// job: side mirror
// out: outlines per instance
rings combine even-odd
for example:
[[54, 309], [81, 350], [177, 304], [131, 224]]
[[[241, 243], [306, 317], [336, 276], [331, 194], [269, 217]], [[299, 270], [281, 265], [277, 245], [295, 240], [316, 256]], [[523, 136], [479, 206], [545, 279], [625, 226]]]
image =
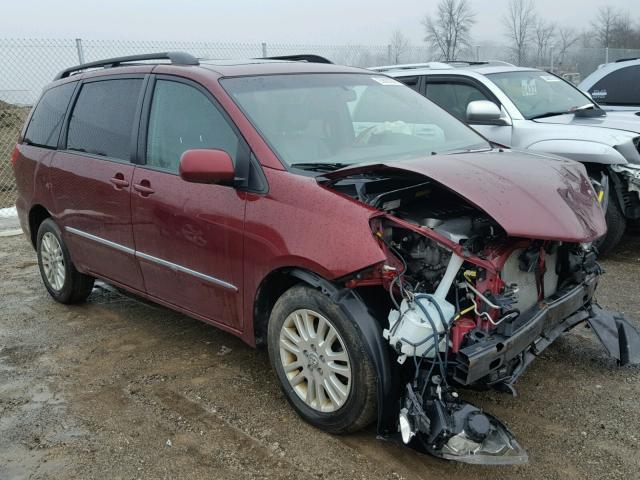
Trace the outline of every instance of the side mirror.
[[215, 183], [226, 184], [232, 183], [235, 177], [235, 169], [230, 155], [226, 151], [211, 149], [192, 149], [184, 152], [181, 157], [180, 161], [179, 170], [180, 177], [187, 182], [198, 183], [211, 184]]
[[485, 100], [479, 100], [477, 101], [473, 101], [468, 104], [466, 113], [467, 123], [472, 124], [497, 125], [509, 125], [509, 123], [503, 116], [500, 108], [493, 102]]

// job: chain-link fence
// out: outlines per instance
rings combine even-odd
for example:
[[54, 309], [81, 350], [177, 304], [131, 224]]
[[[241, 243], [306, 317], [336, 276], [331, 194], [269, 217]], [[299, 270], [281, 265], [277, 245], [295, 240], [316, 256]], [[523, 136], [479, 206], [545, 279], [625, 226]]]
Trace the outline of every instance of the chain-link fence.
[[[338, 64], [364, 67], [402, 63], [419, 63], [439, 59], [437, 53], [424, 46], [360, 45], [314, 45], [273, 43], [220, 43], [165, 41], [136, 41], [29, 39], [0, 39], [0, 138], [0, 215], [15, 202], [15, 189], [10, 157], [17, 138], [28, 113], [43, 87], [52, 80], [56, 73], [65, 67], [106, 58], [143, 53], [166, 51], [186, 51], [201, 58], [251, 58], [305, 53], [321, 55]], [[540, 52], [528, 51], [522, 66], [539, 67], [559, 73], [576, 83], [603, 63], [614, 61], [621, 58], [640, 57], [640, 50], [625, 50], [572, 48], [565, 51], [551, 49]], [[504, 46], [474, 46], [460, 53], [459, 60], [500, 60], [513, 62], [515, 52]]]

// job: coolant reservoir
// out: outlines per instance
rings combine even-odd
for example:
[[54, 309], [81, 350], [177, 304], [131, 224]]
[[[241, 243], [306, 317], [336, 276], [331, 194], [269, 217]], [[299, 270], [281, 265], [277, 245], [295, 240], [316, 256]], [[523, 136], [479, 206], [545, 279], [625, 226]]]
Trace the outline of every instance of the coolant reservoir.
[[446, 349], [444, 334], [455, 316], [455, 307], [446, 300], [446, 296], [463, 262], [462, 258], [453, 253], [446, 271], [434, 295], [417, 295], [411, 300], [403, 299], [399, 310], [392, 310], [389, 314], [389, 328], [383, 331], [383, 337], [389, 341], [390, 345], [401, 353], [398, 359], [398, 363], [402, 363], [410, 356], [433, 358], [438, 350]]

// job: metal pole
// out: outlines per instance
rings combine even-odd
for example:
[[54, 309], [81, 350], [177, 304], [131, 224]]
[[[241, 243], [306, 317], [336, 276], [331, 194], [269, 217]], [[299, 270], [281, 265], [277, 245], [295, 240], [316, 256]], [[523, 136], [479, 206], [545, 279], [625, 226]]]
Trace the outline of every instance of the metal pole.
[[75, 40], [79, 64], [84, 64], [85, 62], [83, 48], [82, 43], [82, 39], [80, 38], [76, 38]]
[[554, 56], [552, 48], [550, 51], [550, 72], [553, 73], [554, 69]]
[[262, 45], [262, 57], [265, 58], [267, 57], [267, 46], [266, 42], [262, 42], [261, 47]]
[[605, 47], [605, 64], [608, 64], [609, 62], [609, 47]]

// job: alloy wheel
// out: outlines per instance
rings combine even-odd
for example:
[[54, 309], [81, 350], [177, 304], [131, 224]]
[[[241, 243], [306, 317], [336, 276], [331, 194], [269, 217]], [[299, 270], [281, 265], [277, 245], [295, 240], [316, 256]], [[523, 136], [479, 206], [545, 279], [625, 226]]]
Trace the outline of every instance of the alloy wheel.
[[287, 316], [282, 326], [279, 337], [280, 358], [284, 373], [293, 389], [306, 405], [320, 412], [334, 412], [343, 406], [349, 397], [352, 373], [349, 356], [342, 339], [331, 322], [322, 315], [309, 309], [298, 309]]
[[63, 287], [65, 282], [66, 272], [64, 258], [61, 246], [57, 238], [51, 232], [47, 232], [42, 236], [41, 243], [41, 257], [43, 269], [47, 280], [51, 288], [59, 292]]

